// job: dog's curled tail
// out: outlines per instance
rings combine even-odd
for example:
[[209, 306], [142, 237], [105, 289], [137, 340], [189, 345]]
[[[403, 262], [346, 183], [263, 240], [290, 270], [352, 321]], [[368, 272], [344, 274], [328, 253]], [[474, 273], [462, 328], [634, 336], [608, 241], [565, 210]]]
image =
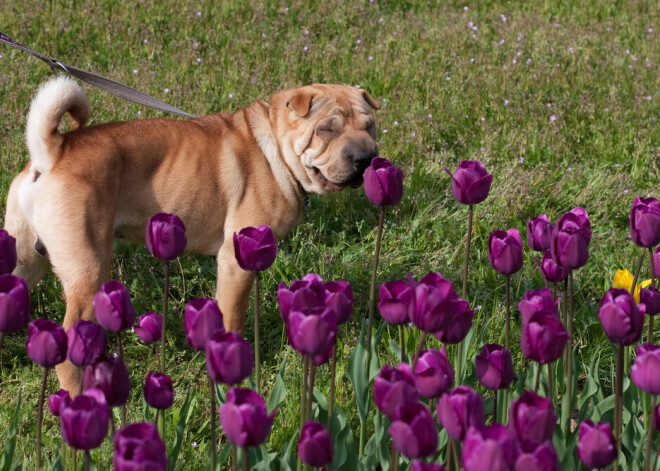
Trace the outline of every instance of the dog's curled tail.
[[89, 103], [84, 93], [75, 80], [62, 76], [50, 80], [42, 85], [31, 104], [26, 127], [26, 140], [34, 170], [43, 173], [50, 171], [57, 159], [57, 150], [63, 139], [62, 135], [58, 130], [59, 123], [66, 112], [69, 116], [71, 129], [74, 130], [84, 125], [89, 115]]

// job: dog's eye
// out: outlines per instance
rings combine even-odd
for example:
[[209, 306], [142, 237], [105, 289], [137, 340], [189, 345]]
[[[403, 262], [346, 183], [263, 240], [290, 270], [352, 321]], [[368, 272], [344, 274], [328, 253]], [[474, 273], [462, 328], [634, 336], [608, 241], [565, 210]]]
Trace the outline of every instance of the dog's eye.
[[329, 140], [335, 137], [340, 134], [343, 128], [343, 122], [340, 120], [333, 117], [324, 120], [319, 123], [316, 128], [316, 132], [319, 137], [325, 140]]

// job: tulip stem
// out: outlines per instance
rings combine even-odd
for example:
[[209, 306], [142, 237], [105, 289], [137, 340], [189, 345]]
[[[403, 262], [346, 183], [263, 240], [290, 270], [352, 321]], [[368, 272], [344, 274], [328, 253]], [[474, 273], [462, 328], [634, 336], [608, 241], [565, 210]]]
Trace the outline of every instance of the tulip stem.
[[164, 288], [163, 311], [162, 336], [161, 341], [161, 348], [160, 355], [161, 359], [160, 366], [162, 372], [165, 373], [166, 371], [166, 337], [167, 315], [168, 308], [169, 286], [169, 262], [164, 260]]
[[84, 465], [84, 471], [90, 471], [90, 465], [91, 459], [90, 452], [89, 450], [85, 450], [84, 455], [84, 462], [83, 467]]
[[652, 448], [653, 434], [655, 427], [655, 411], [657, 404], [657, 397], [654, 393], [652, 396], [652, 404], [649, 416], [650, 416], [650, 425], [648, 433], [646, 452], [645, 467], [645, 471], [650, 471], [651, 449]]
[[511, 303], [510, 294], [510, 275], [506, 275], [505, 278], [506, 303], [506, 308], [505, 331], [505, 347], [508, 351], [510, 342], [510, 307]]
[[[231, 467], [232, 471], [237, 471], [238, 467], [238, 450], [236, 446], [232, 444], [232, 463]], [[214, 471], [216, 470], [211, 470]]]
[[312, 408], [313, 401], [313, 397], [314, 385], [317, 367], [313, 362], [311, 358], [308, 360], [310, 364], [309, 367], [309, 377], [308, 394], [308, 398], [306, 406], [307, 407], [306, 416], [306, 420], [310, 420]]
[[405, 326], [406, 325], [402, 324], [399, 326], [400, 334], [400, 342], [401, 358], [401, 362], [402, 364], [405, 360], [405, 349], [406, 351], [405, 344]]
[[656, 469], [658, 460], [660, 456], [660, 443], [656, 451], [656, 456], [654, 460], [653, 466], [653, 470], [655, 470]]
[[249, 471], [249, 460], [248, 447], [246, 446], [242, 448], [243, 468], [243, 471]]
[[332, 435], [332, 421], [334, 405], [335, 386], [336, 376], [337, 349], [337, 343], [335, 343], [332, 348], [331, 365], [331, 378], [329, 395], [328, 402], [328, 410], [327, 429], [331, 437]]
[[260, 348], [259, 325], [259, 278], [260, 280], [259, 272], [256, 272], [254, 286], [255, 286], [254, 301], [254, 332], [255, 372], [255, 380], [256, 390], [258, 394], [261, 394], [260, 389]]
[[[654, 261], [653, 250], [649, 248], [650, 265], [651, 273], [651, 286], [655, 286], [655, 265]], [[649, 323], [648, 330], [647, 343], [652, 344], [653, 342], [653, 316], [649, 314]]]
[[495, 391], [494, 389], [493, 400], [493, 418], [492, 422], [493, 424], [497, 423], [498, 413], [498, 395], [499, 391], [496, 389]]
[[[617, 348], [616, 368], [615, 391], [615, 434], [617, 454], [621, 449], [622, 416], [622, 400], [623, 378], [624, 346], [618, 341]], [[618, 471], [619, 467], [619, 461], [617, 456], [615, 463], [614, 469]]]
[[395, 448], [393, 442], [391, 446], [392, 447], [391, 456], [390, 471], [398, 471], [399, 465], [399, 453], [398, 449]]
[[451, 441], [454, 440], [450, 437], [449, 436], [448, 441], [446, 447], [446, 459], [445, 468], [447, 469], [451, 469], [452, 450]]
[[422, 332], [422, 334], [416, 350], [416, 352], [412, 360], [411, 369], [412, 373], [414, 374], [417, 361], [419, 357], [421, 352], [427, 336], [427, 332]]
[[567, 317], [569, 338], [567, 344], [567, 369], [566, 382], [567, 382], [565, 403], [566, 405], [565, 426], [565, 430], [570, 430], [570, 427], [573, 386], [573, 329], [574, 307], [573, 271], [574, 270], [569, 270], [568, 275], [569, 293], [569, 298], [567, 301], [570, 306], [569, 313]]
[[215, 389], [215, 385], [210, 375], [208, 375], [210, 392], [211, 394], [210, 400], [211, 414], [210, 427], [211, 435], [209, 457], [210, 455], [210, 470], [215, 471], [216, 467], [216, 450], [217, 446], [216, 433], [216, 406]]
[[458, 452], [456, 441], [452, 439], [451, 441], [451, 445], [453, 450], [454, 457], [454, 461], [456, 465], [456, 471], [460, 471], [460, 456]]
[[43, 413], [43, 409], [46, 386], [47, 386], [47, 380], [49, 372], [49, 368], [45, 366], [38, 403], [37, 418], [36, 443], [36, 467], [37, 471], [41, 470], [41, 439], [42, 433]]
[[643, 262], [644, 258], [646, 254], [644, 250], [642, 250], [641, 256], [639, 260], [636, 268], [634, 277], [630, 292], [633, 297], [634, 297], [636, 289], [637, 283]]
[[303, 370], [301, 390], [302, 391], [301, 398], [300, 424], [301, 432], [303, 427], [306, 420], [306, 416], [305, 418], [307, 408], [306, 404], [307, 394], [307, 380], [309, 365], [309, 358], [305, 355], [303, 358]]
[[4, 332], [2, 331], [0, 331], [0, 351], [1, 351], [3, 346], [4, 340]]
[[[473, 222], [473, 217], [474, 209], [471, 203], [468, 207], [468, 227], [466, 237], [465, 255], [464, 260], [462, 286], [462, 298], [466, 300], [467, 292], [467, 286], [469, 262], [471, 243], [471, 237]], [[463, 360], [464, 338], [458, 344], [457, 348], [456, 371], [458, 378], [458, 384], [462, 383], [463, 375]]]
[[553, 390], [552, 371], [552, 364], [548, 362], [547, 366], [548, 380], [548, 396], [551, 400], [553, 405], [556, 397]]
[[[117, 353], [119, 357], [125, 364], [123, 348], [121, 337], [121, 330], [117, 334]], [[126, 403], [121, 405], [121, 425], [122, 429], [125, 425], [127, 420], [127, 407]]]
[[534, 391], [537, 395], [540, 383], [540, 379], [541, 375], [542, 366], [539, 362], [537, 369], [535, 383], [535, 387]]
[[77, 470], [77, 451], [76, 449], [71, 447], [72, 463], [72, 468], [73, 470]]

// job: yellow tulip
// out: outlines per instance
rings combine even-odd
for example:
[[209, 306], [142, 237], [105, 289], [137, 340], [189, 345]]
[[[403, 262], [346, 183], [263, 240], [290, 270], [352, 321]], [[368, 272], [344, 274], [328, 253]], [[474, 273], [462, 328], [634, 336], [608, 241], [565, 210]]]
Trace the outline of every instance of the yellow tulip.
[[[613, 288], [622, 288], [630, 291], [634, 280], [634, 276], [626, 269], [624, 270], [618, 269], [614, 277], [613, 284]], [[652, 280], [646, 280], [637, 284], [635, 288], [634, 295], [635, 302], [639, 305], [640, 299], [640, 289], [648, 287], [652, 282]]]

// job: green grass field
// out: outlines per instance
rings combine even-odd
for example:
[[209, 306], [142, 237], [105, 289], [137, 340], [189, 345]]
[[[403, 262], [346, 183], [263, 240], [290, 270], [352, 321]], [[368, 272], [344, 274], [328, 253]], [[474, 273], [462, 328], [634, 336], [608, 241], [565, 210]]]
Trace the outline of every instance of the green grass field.
[[[382, 104], [377, 117], [380, 153], [404, 169], [404, 198], [387, 216], [379, 272], [380, 282], [437, 271], [460, 286], [467, 212], [452, 197], [450, 179], [443, 169], [466, 159], [480, 160], [495, 177], [489, 198], [476, 209], [468, 298], [477, 311], [483, 342], [503, 340], [504, 281], [487, 262], [486, 243], [490, 231], [516, 227], [524, 237], [526, 219], [544, 213], [552, 220], [576, 206], [587, 208], [594, 232], [589, 263], [576, 274], [576, 331], [580, 363], [588, 364], [598, 351], [603, 355], [600, 374], [605, 395], [609, 395], [611, 350], [596, 315], [598, 304], [618, 268], [632, 269], [639, 252], [630, 239], [627, 216], [635, 196], [660, 196], [660, 11], [654, 2], [588, 2], [406, 1], [286, 2], [225, 0], [121, 2], [117, 0], [0, 1], [0, 29], [29, 47], [67, 63], [123, 82], [195, 115], [236, 110], [279, 89], [317, 82], [340, 83], [363, 87]], [[378, 212], [358, 188], [324, 198], [312, 197], [303, 222], [280, 246], [277, 261], [262, 277], [262, 352], [267, 392], [288, 349], [276, 302], [277, 285], [314, 272], [327, 279], [350, 280], [357, 299], [354, 317], [341, 341], [338, 399], [356, 434], [359, 426], [351, 385], [344, 375], [367, 303]], [[186, 345], [180, 320], [186, 300], [215, 294], [215, 259], [187, 254], [173, 265], [170, 332], [177, 351], [170, 359], [179, 408], [188, 386], [199, 391], [181, 452], [187, 469], [200, 469], [208, 451], [209, 403], [203, 362]], [[0, 205], [3, 209], [10, 182], [28, 160], [23, 131], [30, 100], [51, 73], [43, 63], [21, 51], [0, 44]], [[17, 457], [25, 469], [33, 469], [36, 401], [42, 369], [27, 359], [24, 333], [7, 338], [0, 356], [0, 423], [8, 423], [19, 388], [23, 393]], [[144, 247], [120, 246], [116, 252], [113, 276], [130, 287], [137, 312], [159, 311], [162, 301], [162, 268]], [[284, 378], [289, 390], [277, 416], [267, 448], [276, 453], [297, 431], [299, 367], [291, 356]], [[84, 85], [92, 106], [90, 124], [163, 115]], [[143, 420], [141, 384], [147, 371], [158, 369], [155, 354], [136, 341], [127, 340], [127, 363], [134, 381], [128, 419]], [[32, 293], [34, 317], [44, 316], [61, 321], [65, 305], [57, 280], [51, 273]], [[523, 269], [512, 281], [514, 306], [525, 291], [544, 285], [528, 248]], [[61, 449], [58, 420], [46, 413], [44, 443], [49, 452]], [[112, 449], [107, 442], [95, 459], [108, 470]], [[526, 368], [514, 328], [513, 355], [518, 368]], [[317, 386], [327, 393], [329, 373], [321, 368]], [[49, 393], [59, 389], [54, 375], [50, 376]], [[383, 350], [381, 362], [392, 358], [392, 352]]]

